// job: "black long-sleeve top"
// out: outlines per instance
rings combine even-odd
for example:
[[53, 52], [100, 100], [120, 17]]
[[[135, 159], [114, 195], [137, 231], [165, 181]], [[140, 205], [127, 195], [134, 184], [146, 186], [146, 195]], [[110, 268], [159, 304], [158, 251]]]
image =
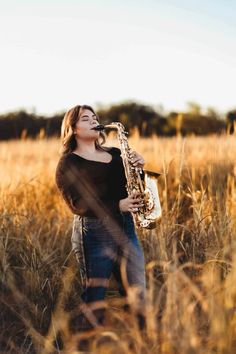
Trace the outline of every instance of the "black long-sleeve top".
[[113, 147], [108, 151], [112, 156], [112, 160], [108, 163], [88, 160], [74, 153], [68, 153], [61, 156], [56, 168], [55, 178], [56, 184], [63, 198], [73, 214], [84, 216], [91, 216], [102, 217], [109, 214], [114, 217], [120, 213], [119, 204], [119, 200], [126, 198], [128, 195], [126, 189], [126, 179], [120, 149]]

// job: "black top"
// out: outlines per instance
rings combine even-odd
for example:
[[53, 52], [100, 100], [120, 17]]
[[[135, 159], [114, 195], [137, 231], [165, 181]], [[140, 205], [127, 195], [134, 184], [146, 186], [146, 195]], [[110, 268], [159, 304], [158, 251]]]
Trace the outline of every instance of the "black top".
[[82, 157], [74, 153], [69, 153], [61, 156], [61, 157], [56, 168], [55, 178], [56, 184], [63, 198], [73, 214], [84, 216], [89, 216], [102, 217], [106, 215], [116, 216], [120, 213], [119, 204], [119, 200], [127, 197], [128, 195], [126, 189], [126, 179], [120, 149], [113, 147], [108, 151], [112, 156], [112, 160], [108, 163], [89, 160]]

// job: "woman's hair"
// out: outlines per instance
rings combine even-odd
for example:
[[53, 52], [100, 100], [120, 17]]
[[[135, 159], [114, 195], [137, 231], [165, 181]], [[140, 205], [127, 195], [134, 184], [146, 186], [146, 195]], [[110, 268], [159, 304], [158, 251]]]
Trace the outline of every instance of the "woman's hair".
[[[77, 142], [73, 131], [76, 125], [76, 124], [80, 117], [80, 113], [85, 109], [89, 110], [96, 115], [98, 121], [99, 121], [99, 117], [97, 113], [95, 113], [95, 112], [91, 106], [87, 105], [78, 105], [68, 110], [64, 116], [61, 127], [61, 141], [62, 145], [59, 151], [61, 153], [60, 154], [64, 155], [68, 153], [70, 153], [75, 150], [77, 146]], [[107, 150], [106, 148], [101, 145], [105, 143], [105, 134], [102, 132], [100, 132], [99, 137], [95, 142], [95, 145], [96, 149], [103, 150]]]

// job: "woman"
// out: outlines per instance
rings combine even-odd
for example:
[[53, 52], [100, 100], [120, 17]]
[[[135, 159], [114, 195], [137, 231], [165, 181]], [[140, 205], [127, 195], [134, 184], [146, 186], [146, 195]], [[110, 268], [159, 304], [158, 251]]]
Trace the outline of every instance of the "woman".
[[[77, 105], [69, 110], [64, 117], [61, 128], [62, 147], [61, 156], [56, 169], [55, 179], [58, 188], [66, 203], [74, 215], [72, 239], [72, 247], [76, 254], [80, 266], [80, 270], [83, 286], [83, 292], [81, 297], [83, 301], [81, 308], [86, 315], [81, 317], [81, 328], [98, 325], [103, 323], [104, 312], [94, 309], [99, 305], [102, 309], [106, 290], [112, 273], [118, 282], [120, 294], [126, 296], [131, 289], [139, 294], [140, 302], [136, 302], [141, 308], [145, 293], [145, 266], [143, 252], [137, 237], [131, 212], [136, 212], [142, 204], [142, 199], [136, 194], [128, 196], [126, 189], [126, 179], [120, 149], [113, 147], [108, 148], [101, 145], [105, 142], [104, 134], [93, 129], [99, 122], [98, 116], [90, 105]], [[143, 167], [145, 162], [139, 154], [133, 152], [133, 165]]]

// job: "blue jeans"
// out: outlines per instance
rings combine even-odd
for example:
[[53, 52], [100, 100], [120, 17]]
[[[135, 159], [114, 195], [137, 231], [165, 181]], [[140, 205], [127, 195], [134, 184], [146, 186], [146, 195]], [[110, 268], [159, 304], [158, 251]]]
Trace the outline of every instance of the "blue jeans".
[[140, 298], [144, 299], [146, 286], [145, 275], [145, 263], [143, 251], [135, 230], [132, 214], [128, 212], [121, 212], [117, 218], [115, 223], [113, 219], [108, 218], [100, 219], [93, 217], [82, 217], [74, 215], [72, 238], [72, 247], [79, 263], [83, 288], [82, 299], [85, 304], [104, 300], [106, 291], [110, 277], [113, 274], [119, 285], [119, 290], [120, 294], [125, 296], [129, 288], [134, 286], [139, 290]]

